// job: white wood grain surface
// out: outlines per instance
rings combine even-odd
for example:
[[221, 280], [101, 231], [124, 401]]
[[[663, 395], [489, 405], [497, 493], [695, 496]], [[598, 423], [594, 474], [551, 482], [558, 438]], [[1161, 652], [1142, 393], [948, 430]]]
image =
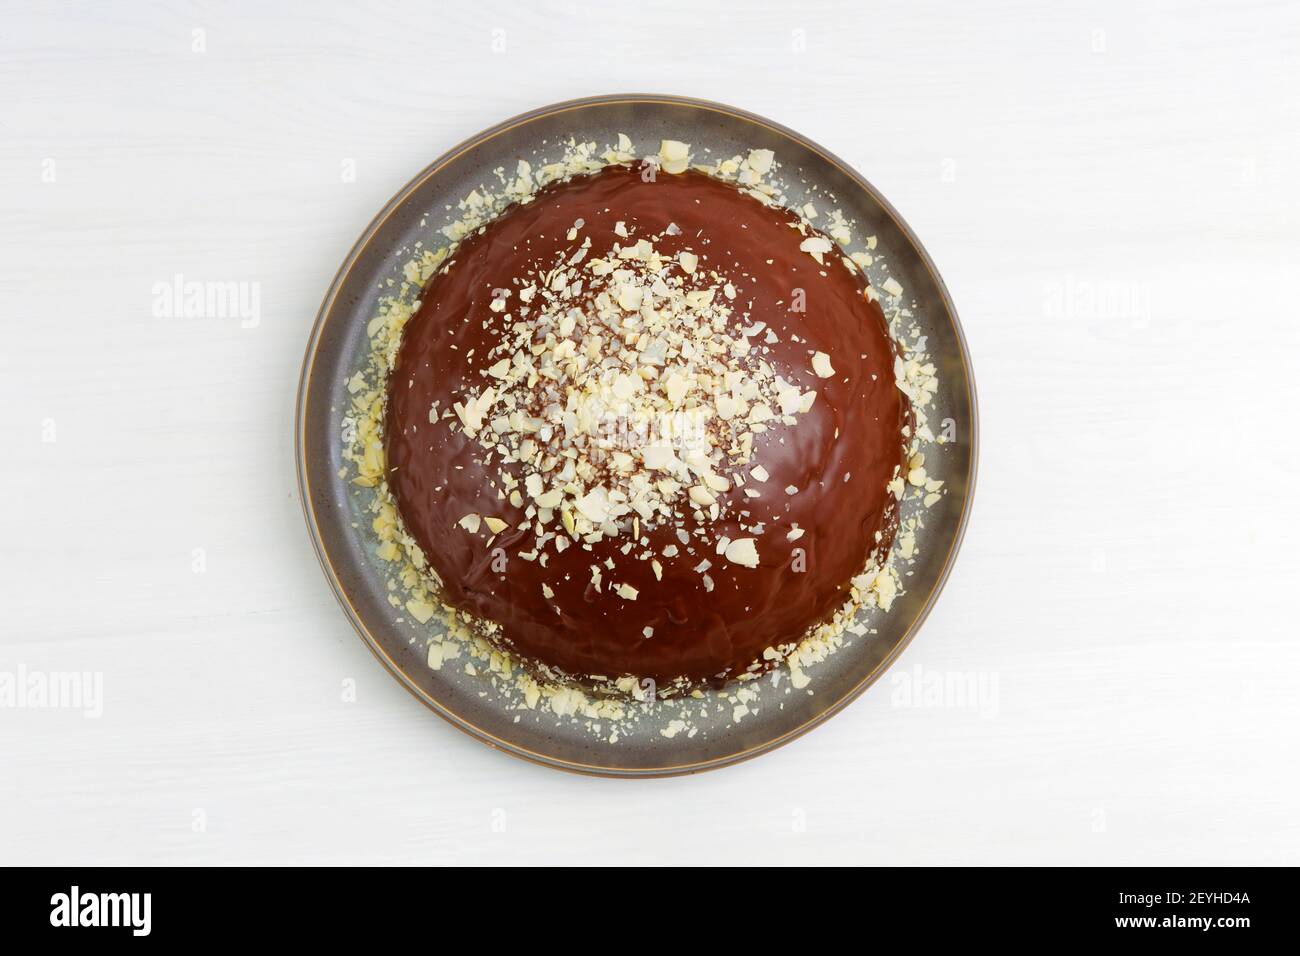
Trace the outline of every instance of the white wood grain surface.
[[[1295, 618], [1300, 335], [1295, 305], [1300, 247], [1300, 9], [1289, 3], [986, 3], [479, 3], [258, 4], [7, 4], [0, 36], [0, 490], [0, 673], [86, 671], [103, 675], [102, 717], [74, 709], [0, 708], [0, 863], [469, 862], [1300, 863], [1300, 655]], [[513, 113], [571, 96], [642, 89], [732, 102], [797, 128], [858, 166], [907, 216], [938, 262], [963, 316], [976, 364], [984, 426], [979, 495], [962, 557], [937, 609], [894, 673], [832, 722], [791, 746], [743, 766], [690, 779], [632, 782], [576, 778], [499, 756], [439, 722], [388, 678], [349, 628], [320, 575], [304, 530], [292, 472], [291, 412], [302, 348], [321, 296], [357, 233], [403, 181], [451, 144]], [[176, 276], [257, 284], [260, 319], [155, 317], [153, 287]], [[903, 692], [933, 676], [985, 675], [981, 706], [907, 706]]]

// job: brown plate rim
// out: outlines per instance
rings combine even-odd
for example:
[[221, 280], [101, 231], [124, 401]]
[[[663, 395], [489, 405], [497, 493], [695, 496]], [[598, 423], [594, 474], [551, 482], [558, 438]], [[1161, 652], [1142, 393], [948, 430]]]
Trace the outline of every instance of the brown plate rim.
[[[363, 642], [403, 687], [440, 717], [478, 741], [532, 763], [585, 775], [620, 778], [647, 778], [683, 775], [730, 766], [769, 752], [805, 734], [841, 711], [876, 681], [907, 648], [928, 617], [948, 580], [967, 529], [976, 487], [979, 441], [979, 408], [969, 347], [951, 296], [932, 259], [916, 234], [887, 199], [855, 169], [810, 139], [778, 123], [742, 109], [707, 100], [668, 94], [609, 94], [572, 99], [526, 111], [470, 137], [437, 158], [403, 186], [371, 221], [341, 264], [323, 300], [310, 333], [300, 373], [294, 420], [294, 441], [298, 491], [313, 548], [334, 595]], [[798, 726], [764, 742], [729, 754], [679, 766], [634, 768], [592, 765], [539, 753], [493, 735], [424, 692], [383, 649], [349, 599], [328, 554], [314, 510], [310, 475], [307, 467], [305, 421], [314, 363], [321, 333], [334, 308], [337, 295], [357, 261], [385, 222], [424, 182], [453, 160], [511, 129], [539, 119], [592, 106], [613, 104], [654, 104], [684, 106], [718, 113], [762, 127], [799, 143], [832, 165], [870, 195], [915, 249], [939, 291], [945, 311], [952, 324], [967, 385], [971, 419], [971, 432], [967, 484], [955, 536], [927, 598], [891, 651], [874, 668], [825, 709]]]

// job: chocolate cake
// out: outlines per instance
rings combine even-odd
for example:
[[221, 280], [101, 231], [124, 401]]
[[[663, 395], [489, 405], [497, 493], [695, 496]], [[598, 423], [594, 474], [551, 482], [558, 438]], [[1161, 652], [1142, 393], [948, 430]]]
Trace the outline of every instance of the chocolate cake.
[[427, 284], [405, 329], [389, 381], [384, 426], [387, 480], [406, 528], [424, 552], [444, 603], [460, 611], [489, 639], [548, 672], [581, 681], [626, 677], [719, 683], [764, 666], [843, 606], [851, 579], [888, 549], [896, 522], [896, 498], [886, 487], [904, 468], [908, 402], [895, 385], [895, 347], [862, 274], [845, 266], [834, 243], [788, 211], [702, 173], [617, 165], [547, 186], [464, 238]]

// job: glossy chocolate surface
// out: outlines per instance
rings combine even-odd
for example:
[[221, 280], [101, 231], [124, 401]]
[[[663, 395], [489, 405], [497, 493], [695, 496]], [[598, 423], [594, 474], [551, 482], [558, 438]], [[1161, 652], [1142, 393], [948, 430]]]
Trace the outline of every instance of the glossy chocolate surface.
[[[823, 266], [802, 250], [792, 214], [763, 204], [727, 184], [694, 172], [647, 181], [634, 169], [615, 168], [547, 188], [462, 242], [448, 267], [432, 277], [406, 330], [390, 384], [386, 423], [388, 479], [404, 521], [438, 575], [448, 604], [500, 624], [505, 643], [516, 652], [577, 677], [640, 677], [718, 681], [748, 669], [771, 646], [794, 643], [844, 604], [850, 580], [878, 548], [887, 547], [897, 518], [887, 485], [902, 457], [906, 402], [894, 384], [894, 350], [880, 308], [864, 296], [865, 281], [829, 254]], [[535, 534], [517, 528], [528, 517], [489, 486], [502, 466], [450, 419], [428, 422], [432, 403], [445, 410], [482, 382], [486, 357], [501, 335], [489, 322], [493, 293], [571, 246], [565, 235], [577, 219], [593, 242], [592, 256], [604, 255], [616, 242], [615, 222], [623, 221], [641, 233], [662, 233], [674, 222], [681, 233], [656, 240], [665, 256], [687, 249], [735, 283], [734, 321], [747, 326], [761, 320], [780, 340], [764, 347], [764, 358], [784, 377], [819, 397], [794, 426], [778, 426], [757, 438], [754, 461], [770, 474], [757, 499], [729, 490], [730, 508], [686, 548], [672, 526], [641, 529], [652, 551], [678, 546], [677, 557], [660, 556], [661, 581], [648, 562], [622, 553], [625, 537], [550, 553], [547, 565], [518, 557], [535, 546]], [[730, 563], [704, 542], [749, 536], [759, 521], [757, 569]], [[590, 567], [610, 559], [618, 568], [605, 576], [631, 585], [640, 593], [634, 602], [591, 587]], [[469, 513], [500, 516], [510, 526], [499, 535], [471, 534], [456, 524]], [[830, 355], [835, 374], [821, 379], [811, 369], [816, 350]], [[711, 592], [696, 567], [710, 560]], [[805, 531], [796, 541], [788, 538], [794, 524]]]

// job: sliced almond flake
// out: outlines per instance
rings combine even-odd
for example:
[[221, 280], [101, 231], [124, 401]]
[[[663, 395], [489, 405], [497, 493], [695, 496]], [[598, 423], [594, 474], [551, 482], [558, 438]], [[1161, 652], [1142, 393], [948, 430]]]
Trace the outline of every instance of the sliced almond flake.
[[729, 562], [752, 568], [759, 566], [759, 556], [754, 538], [740, 538], [732, 541], [726, 547], [725, 556]]
[[666, 172], [672, 174], [678, 174], [684, 172], [689, 164], [689, 145], [675, 140], [663, 140], [660, 145], [659, 156], [661, 169]]
[[833, 248], [832, 241], [822, 236], [813, 236], [805, 239], [800, 243], [800, 250], [806, 252], [820, 264], [824, 264], [824, 254], [830, 252]]
[[716, 498], [706, 487], [699, 485], [689, 488], [689, 497], [692, 502], [703, 507], [707, 507], [716, 503]]
[[773, 151], [769, 149], [751, 149], [748, 154], [746, 160], [748, 167], [761, 176], [767, 174], [771, 169], [774, 157]]
[[427, 602], [418, 600], [413, 598], [407, 601], [405, 605], [406, 609], [419, 624], [425, 624], [431, 619], [436, 609], [433, 605]]

